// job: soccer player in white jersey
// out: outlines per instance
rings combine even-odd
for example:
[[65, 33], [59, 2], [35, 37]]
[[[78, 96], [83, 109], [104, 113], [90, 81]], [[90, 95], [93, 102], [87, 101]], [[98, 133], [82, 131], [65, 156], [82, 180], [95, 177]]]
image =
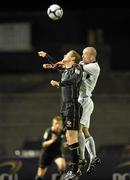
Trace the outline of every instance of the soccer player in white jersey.
[[96, 61], [96, 57], [97, 53], [95, 48], [93, 47], [86, 47], [83, 51], [82, 57], [82, 61], [80, 63], [83, 69], [83, 79], [82, 84], [80, 90], [79, 99], [78, 99], [81, 104], [83, 108], [83, 111], [82, 116], [80, 122], [79, 140], [80, 146], [80, 155], [81, 160], [85, 160], [85, 148], [87, 149], [89, 156], [90, 159], [89, 164], [87, 169], [87, 173], [91, 173], [95, 170], [95, 166], [100, 163], [100, 159], [97, 157], [96, 152], [95, 142], [93, 137], [92, 136], [89, 131], [90, 123], [90, 118], [94, 108], [94, 104], [92, 98], [91, 100], [92, 93], [94, 89], [98, 79], [100, 72], [100, 68], [98, 62]]

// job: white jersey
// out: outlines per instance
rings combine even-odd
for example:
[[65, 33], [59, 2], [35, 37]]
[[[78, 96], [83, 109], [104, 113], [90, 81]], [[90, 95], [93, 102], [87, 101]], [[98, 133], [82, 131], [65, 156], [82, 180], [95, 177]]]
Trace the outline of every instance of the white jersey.
[[83, 76], [82, 83], [80, 89], [79, 96], [78, 100], [80, 104], [81, 104], [83, 108], [83, 111], [80, 121], [81, 125], [82, 123], [85, 127], [89, 128], [90, 124], [90, 118], [94, 108], [94, 104], [91, 98], [92, 94], [92, 90], [93, 91], [95, 86], [97, 82], [98, 77], [100, 73], [100, 68], [97, 62], [86, 64], [82, 61], [80, 63], [83, 67]]
[[86, 64], [82, 61], [80, 63], [83, 67], [83, 77], [81, 86], [79, 95], [79, 99], [82, 99], [87, 97], [91, 97], [92, 95], [92, 91], [93, 91], [95, 86], [97, 82], [98, 77], [100, 73], [100, 68], [97, 62]]

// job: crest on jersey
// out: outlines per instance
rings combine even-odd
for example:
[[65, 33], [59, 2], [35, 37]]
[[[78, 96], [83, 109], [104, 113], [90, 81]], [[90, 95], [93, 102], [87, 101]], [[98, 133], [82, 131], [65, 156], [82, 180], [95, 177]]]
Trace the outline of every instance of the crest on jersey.
[[79, 75], [80, 73], [80, 69], [79, 71], [76, 67], [75, 72], [75, 73]]

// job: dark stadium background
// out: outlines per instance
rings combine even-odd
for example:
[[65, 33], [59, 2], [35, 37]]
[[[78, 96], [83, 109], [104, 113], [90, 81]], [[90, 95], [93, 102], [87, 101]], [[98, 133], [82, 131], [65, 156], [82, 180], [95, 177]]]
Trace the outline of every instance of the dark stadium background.
[[[97, 58], [101, 67], [101, 72], [99, 80], [93, 94], [93, 98], [95, 107], [91, 122], [91, 131], [95, 139], [98, 154], [102, 160], [102, 165], [97, 168], [97, 172], [92, 176], [84, 176], [79, 179], [86, 179], [121, 180], [126, 180], [130, 177], [129, 170], [129, 165], [125, 166], [119, 166], [123, 163], [129, 162], [130, 158], [130, 136], [129, 132], [130, 126], [129, 120], [130, 114], [130, 61], [129, 57], [130, 47], [130, 9], [126, 2], [119, 2], [114, 5], [113, 2], [89, 1], [44, 1], [6, 1], [0, 4], [0, 157], [0, 179], [6, 179], [5, 175], [12, 180], [30, 180], [34, 178], [36, 171], [42, 134], [45, 129], [49, 126], [51, 119], [54, 115], [59, 114], [60, 100], [60, 92], [50, 87], [49, 83], [51, 79], [58, 79], [59, 75], [53, 71], [46, 71], [42, 69], [42, 63], [47, 61], [38, 57], [37, 52], [42, 49], [48, 52], [56, 59], [61, 59], [68, 49], [75, 49], [82, 53], [82, 49], [86, 46], [96, 46], [98, 54]], [[64, 11], [62, 20], [56, 22], [49, 19], [46, 13], [47, 8], [54, 3], [60, 4]], [[8, 164], [13, 162], [21, 168], [18, 172], [11, 173]], [[49, 172], [55, 173], [55, 165]], [[3, 163], [7, 164], [6, 168]], [[68, 157], [67, 151], [66, 156]]]

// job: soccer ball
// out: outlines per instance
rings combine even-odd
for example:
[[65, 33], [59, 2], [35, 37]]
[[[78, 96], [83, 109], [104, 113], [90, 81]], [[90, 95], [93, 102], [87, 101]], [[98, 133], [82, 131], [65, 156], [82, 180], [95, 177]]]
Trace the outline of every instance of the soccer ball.
[[51, 18], [53, 20], [58, 20], [62, 18], [63, 14], [63, 9], [57, 4], [54, 4], [50, 5], [51, 6], [47, 9], [47, 13], [50, 19]]

